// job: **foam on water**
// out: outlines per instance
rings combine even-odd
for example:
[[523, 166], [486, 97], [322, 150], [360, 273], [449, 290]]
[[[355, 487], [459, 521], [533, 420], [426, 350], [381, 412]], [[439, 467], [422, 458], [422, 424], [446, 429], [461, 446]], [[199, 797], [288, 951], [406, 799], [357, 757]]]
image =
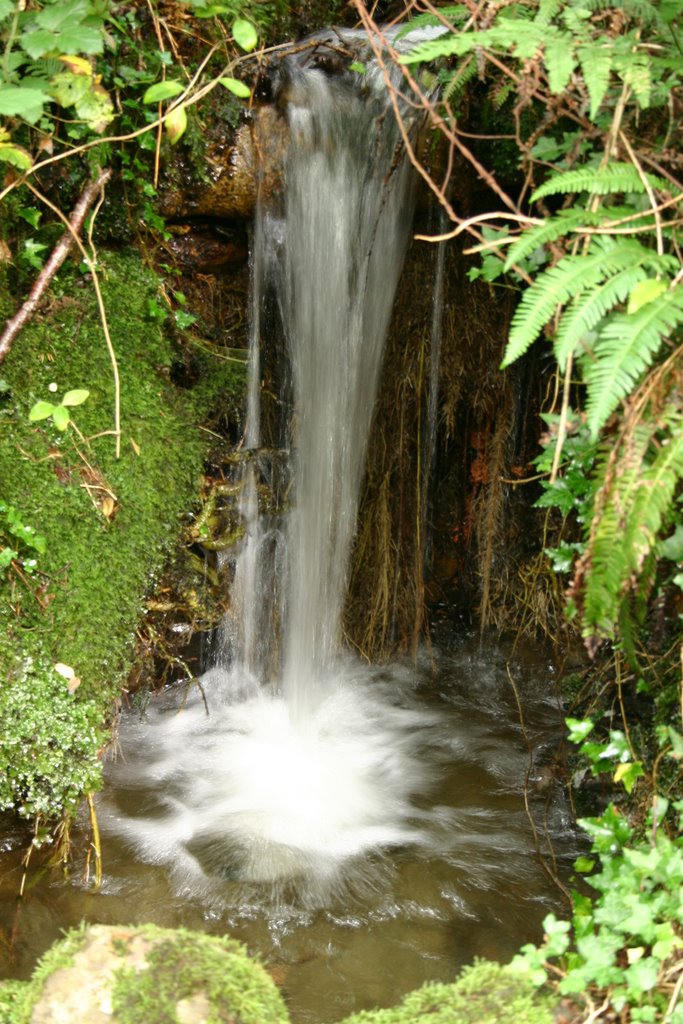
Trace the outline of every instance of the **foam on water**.
[[138, 816], [105, 812], [105, 824], [130, 838], [144, 859], [169, 865], [180, 891], [212, 891], [214, 900], [221, 901], [221, 883], [266, 883], [274, 888], [293, 887], [302, 903], [324, 902], [346, 884], [356, 884], [367, 868], [359, 863], [368, 852], [430, 841], [414, 797], [427, 791], [430, 775], [425, 750], [436, 737], [438, 717], [414, 704], [401, 680], [382, 684], [366, 669], [348, 662], [326, 680], [328, 695], [304, 722], [294, 720], [283, 698], [263, 689], [237, 702], [230, 699], [235, 681], [215, 670], [189, 694], [182, 708], [175, 709], [169, 696], [151, 707], [142, 722], [129, 716], [121, 733], [122, 755], [110, 772], [118, 789], [157, 786], [152, 814]]

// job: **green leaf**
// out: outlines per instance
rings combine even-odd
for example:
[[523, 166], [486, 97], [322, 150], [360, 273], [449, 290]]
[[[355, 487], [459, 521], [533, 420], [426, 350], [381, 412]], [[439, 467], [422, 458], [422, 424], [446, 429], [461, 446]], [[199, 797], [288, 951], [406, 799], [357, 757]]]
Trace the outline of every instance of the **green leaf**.
[[145, 92], [143, 96], [143, 103], [148, 104], [160, 102], [180, 95], [184, 90], [184, 85], [178, 81], [172, 80], [167, 80], [155, 84], [149, 87]]
[[595, 437], [617, 405], [632, 389], [651, 365], [663, 341], [683, 320], [683, 286], [672, 290], [668, 290], [633, 314], [617, 314], [610, 318], [601, 331], [594, 347], [592, 361], [586, 364], [584, 376], [587, 387], [586, 411], [591, 435]]
[[[530, 201], [533, 203], [549, 195], [587, 192], [594, 195], [604, 195], [612, 193], [628, 193], [643, 194], [646, 190], [645, 185], [636, 167], [630, 163], [611, 162], [604, 168], [585, 167], [574, 170], [554, 174], [532, 194]], [[678, 194], [678, 190], [672, 187], [671, 183], [655, 175], [645, 173], [645, 177], [652, 188]]]
[[169, 112], [164, 119], [164, 124], [169, 140], [172, 145], [176, 144], [185, 132], [187, 125], [187, 115], [185, 105], [182, 104]]
[[13, 144], [4, 143], [0, 143], [0, 161], [8, 163], [23, 171], [31, 168], [33, 164], [33, 159], [29, 153], [21, 147]]
[[219, 80], [222, 85], [237, 97], [245, 99], [251, 97], [251, 90], [246, 84], [232, 77], [222, 77]]
[[56, 408], [56, 406], [51, 403], [43, 401], [39, 401], [33, 405], [29, 413], [28, 419], [32, 422], [43, 420], [53, 415]]
[[34, 124], [42, 115], [45, 104], [50, 103], [50, 95], [42, 89], [33, 87], [0, 85], [0, 115], [11, 117], [21, 117], [30, 124]]
[[613, 50], [609, 40], [603, 40], [599, 42], [593, 42], [577, 47], [579, 61], [590, 99], [590, 119], [594, 121], [608, 88], [613, 56]]
[[551, 92], [557, 94], [561, 93], [565, 90], [575, 66], [576, 62], [573, 50], [573, 41], [571, 35], [552, 33], [547, 39], [545, 45], [545, 63]]
[[631, 289], [628, 300], [627, 311], [628, 314], [634, 314], [642, 307], [658, 298], [661, 294], [667, 290], [669, 282], [665, 280], [660, 280], [652, 278], [639, 282]]
[[233, 37], [238, 46], [246, 52], [249, 52], [257, 46], [258, 40], [258, 35], [255, 26], [249, 21], [243, 18], [238, 18], [233, 22], [232, 29]]
[[90, 393], [89, 390], [83, 389], [75, 389], [67, 392], [62, 399], [62, 406], [72, 407], [80, 405], [88, 398]]
[[58, 430], [63, 431], [67, 429], [70, 419], [68, 409], [63, 405], [59, 405], [54, 408], [52, 415], [53, 420]]
[[565, 722], [569, 731], [569, 741], [576, 744], [583, 742], [592, 731], [594, 727], [594, 723], [590, 719], [580, 720], [572, 718], [566, 718]]

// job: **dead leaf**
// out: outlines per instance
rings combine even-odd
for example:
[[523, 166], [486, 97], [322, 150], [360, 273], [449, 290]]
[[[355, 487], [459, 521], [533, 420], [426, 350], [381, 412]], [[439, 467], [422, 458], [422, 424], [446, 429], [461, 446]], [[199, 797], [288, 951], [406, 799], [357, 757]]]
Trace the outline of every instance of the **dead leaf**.
[[140, 448], [138, 444], [131, 438], [129, 438], [130, 443], [136, 455], [139, 456], [140, 454]]
[[102, 501], [101, 506], [101, 510], [104, 516], [108, 519], [112, 518], [116, 509], [116, 504], [110, 496], [106, 496]]

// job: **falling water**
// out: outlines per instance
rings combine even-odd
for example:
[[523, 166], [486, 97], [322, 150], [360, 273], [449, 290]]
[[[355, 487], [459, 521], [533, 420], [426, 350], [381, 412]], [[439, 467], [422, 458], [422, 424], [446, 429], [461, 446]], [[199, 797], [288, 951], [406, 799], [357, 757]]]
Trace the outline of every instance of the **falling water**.
[[[247, 421], [240, 511], [247, 535], [236, 565], [223, 658], [175, 716], [157, 706], [150, 714], [158, 727], [148, 731], [145, 774], [160, 782], [164, 815], [117, 822], [146, 856], [169, 863], [181, 887], [191, 884], [215, 895], [217, 879], [296, 884], [305, 901], [321, 902], [348, 880], [350, 864], [357, 883], [372, 867], [362, 855], [425, 840], [424, 815], [414, 803], [429, 781], [421, 755], [434, 729], [436, 716], [416, 706], [410, 694], [412, 680], [397, 673], [379, 679], [341, 648], [341, 618], [369, 430], [385, 340], [412, 220], [414, 173], [402, 150], [381, 74], [370, 69], [360, 89], [350, 78], [292, 65], [286, 86], [289, 142], [282, 199], [264, 201], [256, 218], [253, 253], [253, 316]], [[274, 296], [288, 355], [293, 399], [288, 435], [291, 512], [286, 519], [258, 515], [258, 486], [263, 475], [273, 471], [273, 454], [259, 448], [259, 350], [269, 344], [265, 296]], [[119, 779], [138, 780], [138, 765], [118, 768]]]

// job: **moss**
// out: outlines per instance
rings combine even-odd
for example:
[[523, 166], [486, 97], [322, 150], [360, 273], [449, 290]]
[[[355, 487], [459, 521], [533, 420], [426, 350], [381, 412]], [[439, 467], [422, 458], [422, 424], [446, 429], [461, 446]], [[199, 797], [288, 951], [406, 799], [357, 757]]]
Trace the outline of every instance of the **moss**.
[[339, 1024], [415, 1024], [423, 1020], [429, 1024], [551, 1024], [554, 1019], [552, 1011], [553, 1002], [551, 997], [542, 997], [529, 982], [498, 964], [487, 961], [480, 961], [465, 969], [453, 984], [428, 984], [410, 993], [397, 1007], [370, 1011], [363, 1011], [347, 1018]]
[[[199, 418], [226, 382], [225, 377], [212, 381], [209, 365], [202, 366], [201, 401], [172, 383], [171, 368], [177, 358], [175, 347], [154, 316], [157, 280], [134, 255], [100, 252], [102, 290], [121, 379], [121, 457], [115, 454], [113, 374], [92, 289], [71, 266], [53, 284], [47, 304], [21, 332], [1, 369], [9, 389], [0, 394], [0, 500], [17, 510], [22, 523], [45, 538], [44, 552], [23, 549], [0, 523], [0, 549], [11, 540], [19, 555], [16, 565], [0, 571], [0, 671], [4, 680], [0, 708], [0, 778], [12, 764], [18, 805], [27, 815], [49, 803], [51, 812], [68, 809], [77, 786], [97, 782], [83, 765], [102, 742], [99, 729], [129, 672], [144, 597], [179, 536], [182, 515], [190, 509], [200, 477], [206, 437], [198, 429]], [[67, 696], [76, 723], [86, 724], [90, 740], [79, 747], [60, 737], [45, 737], [43, 770], [37, 770], [32, 751], [35, 723], [22, 729], [21, 706], [32, 706], [45, 731], [55, 719], [63, 722]], [[58, 402], [66, 392], [77, 387], [91, 392], [84, 404], [70, 410], [74, 425], [60, 433], [51, 419], [30, 423], [28, 413], [37, 400]], [[73, 680], [56, 679], [52, 666], [60, 662], [73, 669]], [[7, 292], [0, 286], [0, 299], [6, 308]], [[54, 752], [64, 740], [63, 757]]]
[[203, 1009], [208, 1024], [288, 1024], [288, 1012], [279, 991], [261, 964], [249, 956], [244, 945], [228, 937], [212, 937], [182, 929], [173, 930], [146, 925], [128, 928], [93, 926], [70, 931], [43, 956], [30, 982], [0, 990], [0, 1024], [28, 1024], [34, 1015], [51, 1020], [51, 1006], [60, 1006], [62, 1015], [71, 1010], [76, 1020], [86, 1021], [90, 1010], [101, 1001], [111, 1002], [113, 1020], [121, 1024], [176, 1024], [187, 1018], [182, 1011], [194, 1002]]
[[289, 1019], [285, 1005], [275, 985], [260, 964], [250, 958], [241, 944], [228, 937], [214, 938], [180, 929], [171, 934], [148, 926], [144, 932], [154, 938], [157, 934], [161, 939], [147, 954], [145, 968], [123, 967], [117, 973], [112, 998], [114, 1018], [122, 1024], [175, 1024], [180, 1021], [177, 1004], [202, 992], [208, 1000], [208, 1024], [225, 1024], [237, 1020], [244, 1024], [285, 1024]]

